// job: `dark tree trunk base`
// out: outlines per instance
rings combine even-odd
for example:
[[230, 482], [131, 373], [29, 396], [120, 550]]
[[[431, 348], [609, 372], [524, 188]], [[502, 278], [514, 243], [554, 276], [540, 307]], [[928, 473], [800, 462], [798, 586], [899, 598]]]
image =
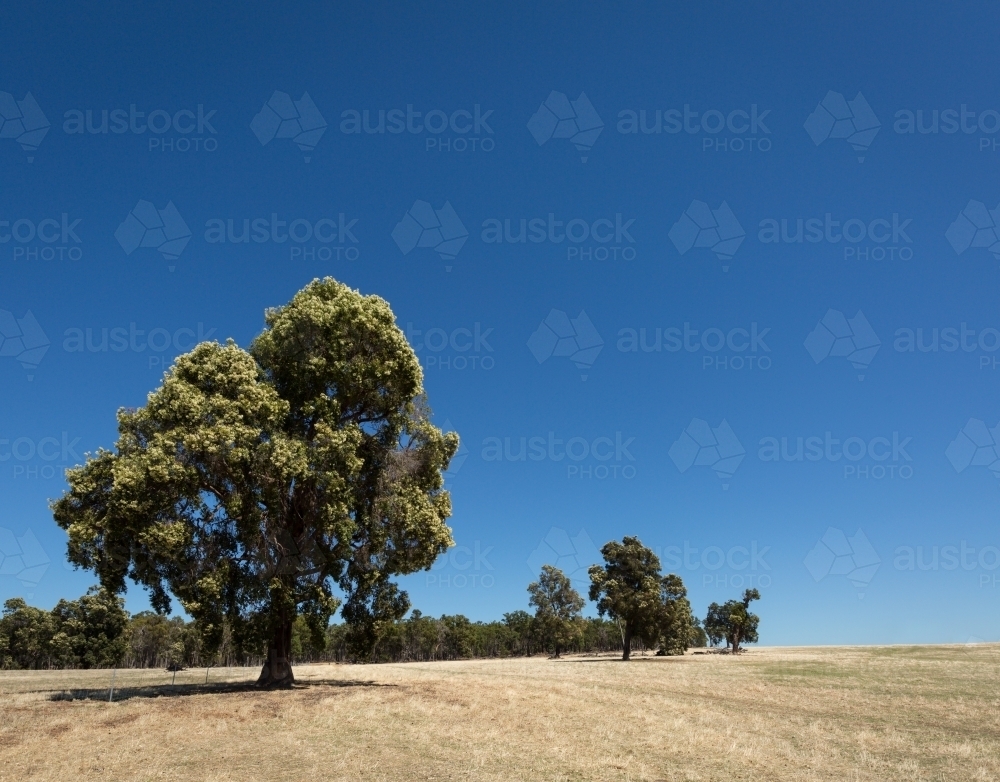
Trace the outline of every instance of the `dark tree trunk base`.
[[275, 628], [274, 636], [269, 646], [268, 655], [256, 684], [257, 688], [268, 689], [286, 689], [292, 687], [295, 681], [290, 661], [292, 625], [289, 620]]
[[256, 687], [264, 689], [286, 689], [291, 688], [295, 681], [291, 666], [287, 660], [275, 657], [272, 663], [270, 658], [265, 662], [259, 677], [255, 684]]

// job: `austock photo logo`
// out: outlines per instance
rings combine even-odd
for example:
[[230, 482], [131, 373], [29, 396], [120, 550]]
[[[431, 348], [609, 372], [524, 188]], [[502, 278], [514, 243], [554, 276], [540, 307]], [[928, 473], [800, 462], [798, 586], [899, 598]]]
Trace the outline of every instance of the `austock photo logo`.
[[35, 371], [50, 346], [50, 341], [29, 309], [22, 318], [16, 318], [12, 312], [0, 309], [0, 357], [10, 357], [18, 361], [27, 372], [27, 380], [33, 380]]
[[471, 111], [463, 108], [449, 112], [439, 109], [415, 111], [413, 104], [407, 104], [405, 110], [400, 108], [371, 110], [346, 109], [341, 114], [340, 132], [347, 135], [376, 135], [380, 136], [406, 134], [416, 136], [425, 136], [424, 151], [442, 153], [491, 152], [495, 149], [494, 132], [489, 123], [493, 110], [483, 110], [481, 104], [474, 103]]
[[489, 340], [494, 328], [483, 328], [480, 322], [475, 322], [471, 328], [461, 327], [446, 330], [438, 327], [427, 329], [415, 329], [412, 322], [407, 322], [405, 332], [409, 343], [427, 371], [438, 370], [492, 370], [496, 365], [492, 354], [494, 350]]
[[590, 370], [604, 346], [604, 341], [583, 309], [576, 318], [569, 318], [564, 311], [552, 309], [528, 340], [527, 345], [539, 365], [554, 357], [567, 357], [581, 372], [581, 380], [585, 381], [588, 376], [586, 372]]
[[621, 212], [616, 212], [613, 219], [606, 217], [590, 220], [579, 218], [556, 220], [556, 214], [550, 212], [546, 217], [511, 219], [489, 218], [483, 221], [481, 239], [485, 244], [537, 244], [546, 243], [561, 245], [566, 242], [566, 260], [631, 261], [636, 259], [635, 240], [629, 231], [637, 218], [625, 219]]
[[845, 100], [844, 95], [830, 90], [806, 120], [804, 127], [814, 144], [818, 146], [828, 139], [845, 139], [857, 154], [858, 162], [864, 162], [864, 156], [882, 125], [860, 91], [853, 100]]
[[586, 163], [591, 149], [604, 128], [604, 124], [594, 107], [583, 91], [576, 100], [570, 100], [565, 93], [552, 91], [527, 123], [528, 130], [539, 146], [543, 146], [552, 139], [568, 139], [580, 154], [582, 163]]
[[816, 365], [830, 357], [845, 357], [859, 373], [858, 381], [864, 380], [864, 373], [882, 344], [860, 309], [853, 318], [846, 318], [841, 311], [830, 309], [807, 336], [804, 345]]
[[[115, 237], [128, 257], [138, 248], [151, 248], [159, 251], [165, 260], [176, 260], [186, 247], [193, 235], [171, 200], [163, 209], [158, 209], [149, 201], [139, 200], [115, 232]], [[168, 270], [173, 271], [175, 267], [171, 265]]]
[[120, 353], [143, 354], [146, 359], [147, 368], [153, 370], [167, 370], [175, 356], [193, 349], [197, 344], [212, 339], [216, 328], [205, 329], [203, 323], [198, 323], [196, 328], [183, 327], [171, 330], [161, 327], [139, 329], [136, 322], [132, 322], [127, 326], [92, 328], [71, 327], [64, 330], [62, 347], [64, 352], [79, 354], [97, 354]]
[[958, 474], [973, 466], [987, 468], [995, 478], [1000, 478], [1000, 424], [990, 429], [983, 420], [971, 418], [946, 449], [946, 456]]
[[27, 162], [34, 162], [34, 154], [49, 130], [50, 124], [44, 113], [30, 92], [25, 93], [25, 97], [18, 102], [11, 93], [0, 92], [0, 139], [11, 139], [18, 144], [27, 155]]
[[530, 554], [526, 562], [532, 578], [537, 578], [543, 565], [551, 565], [560, 569], [571, 581], [576, 589], [585, 595], [590, 586], [589, 567], [602, 562], [602, 555], [586, 531], [582, 529], [572, 538], [563, 528], [551, 527], [544, 537]]
[[968, 545], [968, 540], [960, 540], [948, 545], [918, 546], [906, 545], [897, 547], [894, 551], [893, 567], [898, 571], [945, 572], [962, 570], [967, 572], [984, 571], [979, 573], [978, 584], [980, 589], [987, 587], [996, 588], [1000, 583], [1000, 576], [993, 572], [1000, 568], [1000, 548], [994, 545], [978, 547]]
[[755, 320], [748, 328], [737, 327], [728, 329], [710, 328], [701, 331], [692, 327], [689, 321], [680, 326], [663, 328], [623, 328], [618, 331], [617, 350], [624, 353], [685, 353], [699, 356], [702, 369], [719, 371], [768, 370], [772, 367], [771, 350], [766, 341], [771, 328], [759, 328]]
[[636, 438], [624, 436], [621, 431], [614, 432], [614, 436], [601, 436], [594, 438], [575, 436], [564, 440], [553, 431], [549, 431], [546, 436], [488, 437], [483, 439], [481, 456], [484, 462], [553, 462], [561, 464], [565, 461], [567, 479], [590, 480], [600, 481], [621, 479], [630, 480], [636, 477], [635, 457], [629, 450]]
[[212, 152], [218, 150], [217, 132], [212, 123], [216, 109], [206, 110], [205, 105], [200, 103], [193, 109], [184, 108], [172, 112], [163, 109], [141, 110], [133, 103], [127, 109], [70, 109], [64, 113], [63, 132], [72, 135], [122, 135], [145, 136], [148, 131], [147, 150], [165, 153]]
[[70, 439], [68, 432], [62, 431], [60, 437], [48, 436], [39, 438], [25, 437], [0, 437], [0, 463], [11, 466], [11, 478], [28, 480], [35, 479], [50, 480], [62, 477], [65, 469], [83, 462], [76, 448], [82, 438], [78, 437]]
[[970, 248], [982, 248], [988, 250], [996, 260], [1000, 260], [1000, 204], [996, 209], [988, 209], [984, 203], [976, 200], [971, 200], [950, 225], [946, 232], [946, 237], [956, 254], [960, 255]]
[[722, 268], [724, 272], [729, 272], [729, 263], [745, 238], [745, 232], [738, 220], [726, 202], [722, 202], [718, 209], [711, 209], [706, 202], [694, 200], [669, 231], [669, 236], [675, 247], [682, 256], [693, 248], [708, 248], [723, 263]]
[[980, 370], [1000, 368], [1000, 359], [994, 355], [1000, 348], [1000, 328], [990, 327], [975, 329], [969, 328], [967, 322], [963, 321], [956, 326], [923, 328], [901, 327], [894, 332], [893, 349], [900, 353], [962, 353], [971, 354], [978, 359], [978, 366]]
[[682, 109], [625, 109], [618, 113], [617, 130], [619, 134], [668, 135], [685, 135], [698, 138], [703, 152], [712, 151], [729, 153], [756, 152], [769, 152], [772, 147], [770, 136], [771, 132], [766, 123], [770, 109], [760, 110], [757, 103], [752, 103], [749, 111], [741, 108], [725, 111], [710, 109], [704, 111], [693, 110], [689, 104], [684, 104]]
[[760, 546], [756, 540], [749, 541], [749, 546], [741, 545], [724, 547], [716, 545], [710, 545], [700, 549], [691, 545], [690, 541], [684, 540], [683, 545], [655, 546], [654, 551], [661, 560], [665, 572], [684, 573], [684, 579], [701, 574], [701, 587], [713, 587], [721, 589], [742, 589], [746, 587], [768, 588], [772, 586], [771, 567], [766, 558], [771, 546]]
[[465, 545], [454, 545], [443, 555], [437, 559], [425, 577], [424, 587], [471, 589], [482, 588], [491, 589], [495, 584], [494, 567], [488, 558], [494, 547], [485, 545], [477, 539], [471, 548]]
[[708, 422], [695, 417], [671, 446], [668, 453], [678, 470], [682, 473], [695, 466], [703, 466], [711, 468], [722, 482], [722, 488], [727, 491], [730, 481], [747, 453], [725, 418], [717, 427], [711, 427]]
[[868, 587], [881, 563], [880, 558], [862, 530], [858, 529], [853, 536], [847, 537], [842, 530], [830, 527], [822, 537], [808, 553], [804, 561], [805, 567], [816, 582], [820, 582], [829, 576], [844, 576], [858, 591], [858, 599], [864, 598], [864, 592], [860, 591]]
[[68, 213], [62, 212], [58, 218], [54, 216], [38, 219], [25, 218], [0, 220], [0, 245], [12, 245], [12, 261], [77, 261], [83, 258], [82, 241], [76, 231], [82, 222], [82, 218], [72, 219]]
[[[394, 241], [405, 257], [416, 248], [427, 248], [437, 253], [441, 259], [447, 262], [454, 261], [469, 237], [469, 233], [448, 200], [440, 209], [434, 209], [428, 201], [417, 200], [396, 225], [391, 234]], [[444, 270], [451, 271], [453, 265], [447, 264]]]
[[31, 529], [26, 529], [22, 536], [16, 536], [12, 530], [0, 527], [0, 575], [15, 578], [27, 589], [34, 589], [39, 583], [50, 565], [50, 560]]
[[997, 151], [1000, 146], [1000, 141], [995, 137], [1000, 129], [1000, 111], [989, 109], [981, 111], [970, 111], [967, 104], [962, 103], [958, 109], [950, 108], [942, 110], [937, 109], [923, 110], [899, 109], [894, 116], [894, 132], [900, 135], [935, 135], [942, 134], [951, 135], [960, 133], [967, 136], [978, 135], [977, 144], [979, 151]]
[[759, 222], [758, 239], [762, 244], [814, 244], [823, 243], [837, 246], [843, 243], [843, 260], [873, 261], [896, 260], [909, 261], [913, 259], [912, 240], [907, 231], [913, 218], [901, 218], [898, 212], [893, 212], [890, 217], [880, 217], [868, 220], [853, 218], [833, 220], [833, 213], [827, 212], [822, 217], [790, 218], [765, 218]]
[[280, 219], [281, 215], [273, 211], [269, 217], [243, 218], [211, 218], [206, 221], [204, 239], [207, 244], [263, 244], [288, 245], [288, 260], [315, 261], [356, 261], [360, 258], [359, 241], [354, 232], [359, 218], [349, 219], [344, 212], [317, 219], [293, 218]]
[[785, 463], [824, 462], [838, 464], [843, 463], [843, 477], [847, 479], [868, 480], [902, 479], [907, 480], [913, 477], [912, 458], [908, 449], [913, 438], [893, 431], [890, 436], [878, 436], [867, 438], [852, 436], [841, 439], [841, 435], [835, 438], [832, 431], [828, 430], [821, 435], [788, 437], [765, 436], [759, 440], [758, 458], [763, 462]]
[[299, 148], [306, 163], [311, 162], [311, 156], [327, 128], [327, 123], [308, 93], [304, 91], [301, 99], [295, 100], [287, 93], [276, 90], [251, 121], [250, 128], [262, 146], [267, 146], [273, 139], [288, 139]]

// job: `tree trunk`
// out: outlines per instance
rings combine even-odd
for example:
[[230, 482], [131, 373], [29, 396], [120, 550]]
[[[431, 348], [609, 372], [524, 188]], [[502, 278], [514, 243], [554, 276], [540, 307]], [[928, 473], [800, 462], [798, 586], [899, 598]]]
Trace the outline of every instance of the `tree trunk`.
[[291, 648], [292, 620], [284, 620], [274, 628], [272, 639], [269, 644], [268, 654], [257, 682], [256, 686], [269, 689], [290, 688], [295, 681], [290, 662]]
[[623, 637], [623, 661], [629, 661], [630, 659], [632, 633], [632, 629], [628, 621], [626, 622]]

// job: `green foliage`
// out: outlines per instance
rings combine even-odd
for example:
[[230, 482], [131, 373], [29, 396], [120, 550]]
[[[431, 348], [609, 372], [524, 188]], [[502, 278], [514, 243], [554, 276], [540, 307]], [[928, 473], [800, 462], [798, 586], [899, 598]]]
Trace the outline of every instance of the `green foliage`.
[[560, 651], [572, 643], [582, 633], [581, 614], [585, 601], [572, 586], [569, 578], [558, 568], [547, 564], [542, 566], [539, 581], [530, 583], [527, 589], [530, 595], [529, 604], [535, 607], [536, 611], [534, 618], [534, 633], [544, 647], [553, 650], [555, 658], [560, 656]]
[[74, 601], [61, 600], [50, 612], [28, 606], [23, 599], [17, 598], [6, 601], [0, 623], [0, 668], [88, 668], [111, 667], [123, 661], [128, 649], [127, 629], [128, 617], [122, 600], [95, 586], [84, 596]]
[[659, 560], [653, 551], [642, 545], [638, 538], [625, 536], [620, 544], [613, 540], [600, 549], [605, 561], [605, 566], [595, 565], [588, 570], [591, 580], [590, 599], [597, 602], [599, 614], [611, 616], [620, 626], [622, 635], [623, 660], [629, 660], [633, 639], [638, 639], [647, 649], [659, 645], [662, 654], [682, 654], [688, 646], [692, 619], [690, 605], [686, 597], [686, 590], [680, 577], [675, 575], [661, 576]]
[[296, 617], [303, 616], [315, 644], [339, 605], [335, 587], [346, 597], [342, 615], [353, 629], [348, 640], [355, 654], [371, 653], [388, 627], [404, 616], [410, 601], [388, 579], [429, 567], [453, 542], [446, 524], [452, 506], [441, 475], [459, 445], [456, 434], [444, 434], [429, 422], [419, 363], [384, 299], [363, 295], [329, 278], [312, 282], [285, 306], [266, 312], [266, 329], [246, 351], [233, 343], [203, 343], [177, 359], [143, 408], [118, 413], [119, 438], [113, 451], [101, 450], [67, 473], [70, 490], [52, 505], [55, 519], [69, 534], [69, 561], [95, 571], [106, 590], [121, 594], [127, 577], [148, 589], [156, 612], [168, 612], [171, 594], [194, 617], [207, 654], [220, 648], [227, 626], [234, 648], [265, 650], [278, 662], [288, 659]]
[[761, 599], [758, 589], [746, 589], [742, 600], [731, 600], [722, 605], [715, 603], [710, 604], [704, 625], [705, 634], [714, 646], [724, 639], [728, 648], [734, 653], [740, 652], [740, 644], [757, 643], [758, 636], [759, 617], [748, 610], [751, 601]]
[[506, 632], [506, 637], [510, 639], [512, 654], [532, 656], [534, 649], [533, 617], [528, 612], [520, 610], [503, 614], [503, 628]]
[[699, 618], [692, 616], [688, 646], [690, 648], [703, 648], [708, 646], [708, 638]]
[[691, 643], [692, 630], [695, 626], [695, 621], [690, 604], [686, 596], [686, 589], [681, 578], [670, 573], [661, 580], [661, 602], [660, 635], [659, 639], [660, 647], [659, 654], [670, 655], [683, 655]]
[[[327, 648], [322, 654], [308, 659], [344, 662], [371, 662], [375, 663], [529, 656], [546, 648], [537, 640], [533, 616], [523, 610], [505, 614], [503, 621], [473, 622], [461, 615], [436, 618], [426, 616], [415, 610], [406, 619], [392, 624], [385, 632], [374, 653], [359, 657], [353, 654], [346, 640], [352, 629], [344, 624], [331, 625], [327, 632]], [[562, 651], [576, 653], [612, 652], [621, 650], [621, 640], [615, 622], [595, 618], [579, 619], [580, 631]]]
[[54, 632], [54, 619], [50, 613], [27, 605], [22, 598], [13, 598], [5, 602], [2, 618], [0, 618], [0, 668], [20, 668], [24, 669], [50, 667], [61, 664], [55, 658], [51, 643]]
[[180, 617], [165, 617], [153, 612], [145, 611], [133, 616], [129, 623], [128, 637], [129, 649], [125, 663], [131, 667], [200, 667], [214, 659], [205, 655], [202, 644], [202, 636], [196, 622], [186, 622]]

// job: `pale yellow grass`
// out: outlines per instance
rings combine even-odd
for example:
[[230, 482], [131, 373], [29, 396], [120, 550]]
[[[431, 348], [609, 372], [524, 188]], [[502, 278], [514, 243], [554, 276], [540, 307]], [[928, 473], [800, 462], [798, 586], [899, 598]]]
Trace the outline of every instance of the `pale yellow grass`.
[[[0, 780], [49, 782], [72, 780], [504, 780], [757, 780], [768, 781], [1000, 780], [1000, 648], [984, 645], [973, 647], [909, 647], [758, 649], [738, 657], [690, 654], [683, 658], [641, 658], [626, 664], [606, 658], [526, 659], [367, 666], [309, 665], [295, 669], [302, 686], [287, 692], [258, 692], [243, 688], [248, 670], [212, 670], [207, 689], [204, 670], [180, 672], [175, 687], [164, 672], [118, 673], [118, 684], [130, 686], [108, 704], [109, 672], [0, 672]], [[59, 700], [74, 689], [77, 700]]]

